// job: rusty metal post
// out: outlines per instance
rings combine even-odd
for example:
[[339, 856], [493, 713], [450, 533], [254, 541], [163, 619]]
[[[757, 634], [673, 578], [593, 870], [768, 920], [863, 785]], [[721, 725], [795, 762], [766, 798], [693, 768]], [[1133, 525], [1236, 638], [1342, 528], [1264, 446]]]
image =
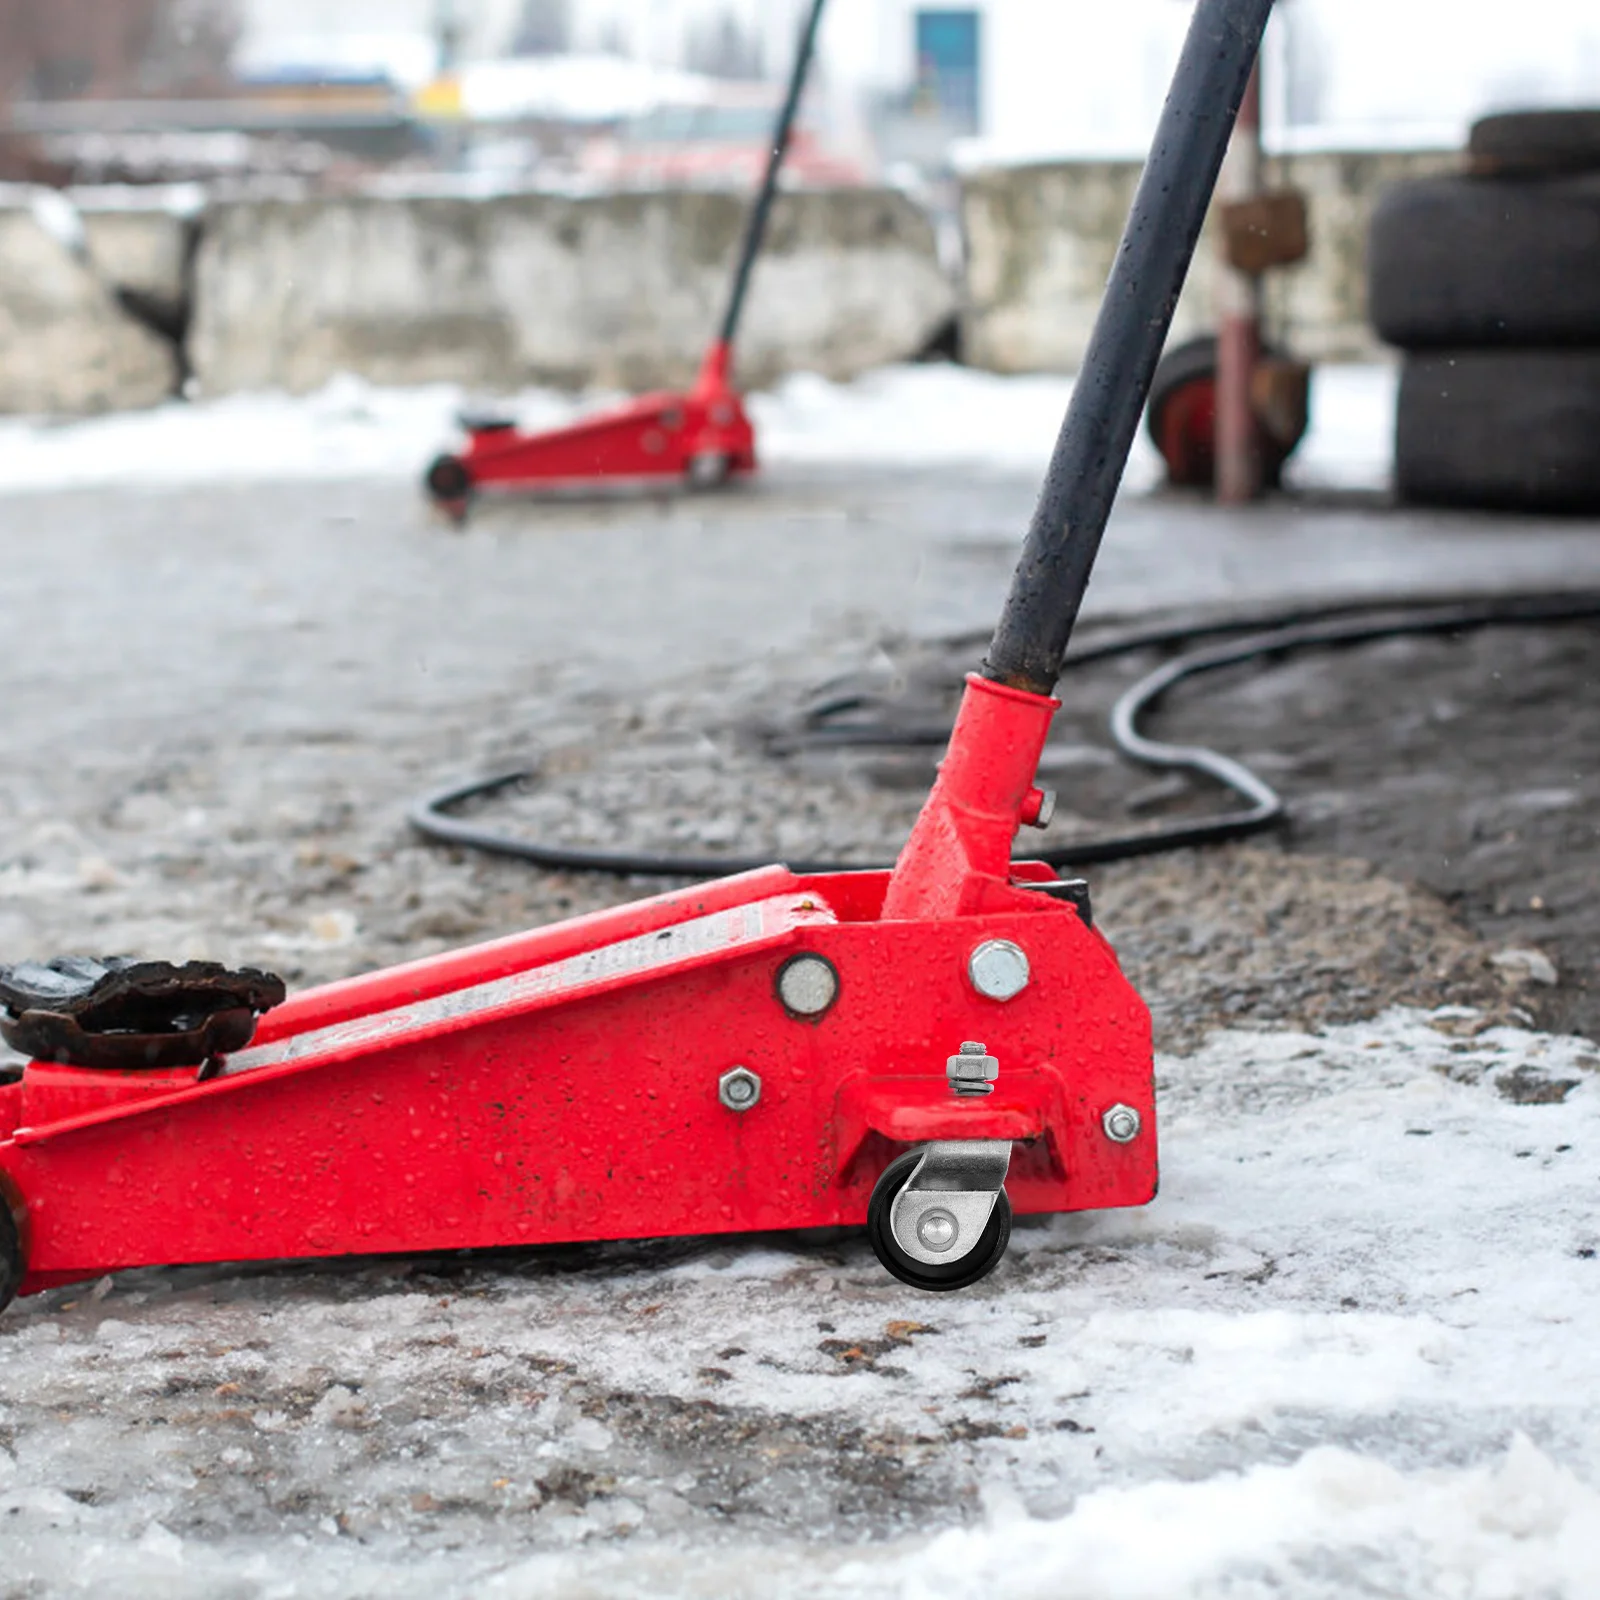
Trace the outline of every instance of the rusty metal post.
[[[1224, 253], [1218, 269], [1218, 351], [1215, 436], [1216, 499], [1223, 504], [1244, 504], [1256, 498], [1262, 486], [1261, 446], [1252, 404], [1252, 379], [1261, 351], [1261, 277], [1239, 270]], [[1261, 74], [1259, 60], [1243, 100], [1219, 179], [1218, 197], [1227, 203], [1254, 199], [1262, 193]]]

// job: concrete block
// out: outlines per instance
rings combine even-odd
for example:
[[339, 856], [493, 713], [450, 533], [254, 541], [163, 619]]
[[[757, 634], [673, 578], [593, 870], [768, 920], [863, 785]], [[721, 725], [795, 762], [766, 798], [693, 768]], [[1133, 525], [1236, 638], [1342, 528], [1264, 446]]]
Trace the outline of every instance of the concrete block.
[[121, 188], [111, 191], [81, 190], [71, 193], [82, 218], [90, 258], [98, 274], [111, 283], [175, 306], [187, 298], [188, 260], [194, 228], [199, 227], [198, 207], [164, 190], [145, 196]]
[[[1082, 161], [1021, 166], [976, 172], [963, 181], [961, 205], [968, 247], [968, 301], [963, 313], [965, 350], [972, 364], [1000, 372], [1073, 371], [1080, 365], [1138, 178], [1141, 164], [1131, 161]], [[1307, 193], [1312, 251], [1305, 262], [1267, 276], [1265, 304], [1269, 336], [1311, 360], [1377, 359], [1382, 349], [1366, 325], [1366, 235], [1374, 201], [1385, 185], [1460, 165], [1460, 157], [1444, 152], [1319, 153], [1269, 159], [1265, 167], [1268, 185], [1296, 184]], [[1208, 224], [1175, 315], [1172, 340], [1180, 340], [1215, 326], [1214, 287], [1220, 242]]]
[[[747, 205], [735, 195], [674, 191], [587, 197], [520, 195], [487, 200], [355, 198], [225, 204], [208, 215], [196, 266], [196, 313], [189, 353], [206, 393], [276, 386], [303, 392], [346, 370], [386, 384], [452, 380], [477, 388], [502, 389], [537, 383], [638, 388], [685, 381], [693, 372], [718, 322]], [[939, 266], [933, 229], [925, 215], [894, 190], [845, 190], [785, 195], [775, 209], [768, 249], [758, 267], [738, 355], [741, 380], [759, 383], [799, 367], [842, 377], [915, 353], [956, 307], [955, 290]]]
[[40, 225], [27, 203], [0, 203], [0, 412], [78, 414], [151, 405], [172, 395], [177, 379], [176, 355], [170, 343], [128, 318], [104, 283]]

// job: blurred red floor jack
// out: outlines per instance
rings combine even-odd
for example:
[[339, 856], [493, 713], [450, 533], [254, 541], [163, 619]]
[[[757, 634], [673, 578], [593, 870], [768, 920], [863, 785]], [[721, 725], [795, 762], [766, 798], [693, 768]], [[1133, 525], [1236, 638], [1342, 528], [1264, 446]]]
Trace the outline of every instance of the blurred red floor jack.
[[802, 30], [761, 186], [747, 221], [723, 322], [689, 391], [648, 394], [568, 426], [526, 434], [505, 418], [462, 417], [468, 443], [460, 453], [438, 456], [424, 474], [425, 491], [446, 516], [463, 521], [474, 495], [484, 489], [507, 491], [570, 490], [666, 481], [707, 488], [756, 470], [755, 432], [740, 394], [731, 384], [733, 350], [755, 263], [761, 250], [812, 58], [825, 0], [813, 0]]
[[1271, 0], [1200, 0], [1001, 619], [982, 669], [972, 675], [935, 785], [894, 869], [801, 876], [777, 866], [281, 999], [277, 979], [216, 969], [25, 964], [0, 973], [6, 1038], [36, 1055], [19, 1080], [0, 1087], [0, 1298], [153, 1263], [321, 1257], [866, 1223], [873, 1248], [890, 1272], [921, 1289], [960, 1289], [1001, 1260], [1013, 1215], [1144, 1204], [1156, 1192], [1157, 1166], [1149, 1015], [1090, 918], [1083, 886], [1011, 855], [1018, 827], [1046, 821], [1050, 799], [1033, 785], [1063, 659]]

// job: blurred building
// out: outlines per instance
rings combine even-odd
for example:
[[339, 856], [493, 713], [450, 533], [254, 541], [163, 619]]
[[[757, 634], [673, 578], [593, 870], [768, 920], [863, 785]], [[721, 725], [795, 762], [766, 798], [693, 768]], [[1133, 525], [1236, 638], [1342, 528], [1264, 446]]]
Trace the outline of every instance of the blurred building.
[[[807, 0], [0, 0], [0, 140], [19, 136], [57, 160], [61, 171], [137, 177], [216, 169], [357, 175], [370, 166], [495, 170], [507, 181], [745, 181]], [[1189, 0], [829, 0], [794, 171], [801, 180], [890, 171], [936, 175], [964, 165], [1138, 154], [1147, 146], [1190, 14]], [[1267, 141], [1289, 147], [1454, 146], [1472, 115], [1513, 105], [1600, 103], [1600, 7], [1592, 0], [1518, 0], [1514, 15], [1486, 3], [1441, 8], [1440, 0], [1281, 0], [1267, 37], [1265, 85]]]

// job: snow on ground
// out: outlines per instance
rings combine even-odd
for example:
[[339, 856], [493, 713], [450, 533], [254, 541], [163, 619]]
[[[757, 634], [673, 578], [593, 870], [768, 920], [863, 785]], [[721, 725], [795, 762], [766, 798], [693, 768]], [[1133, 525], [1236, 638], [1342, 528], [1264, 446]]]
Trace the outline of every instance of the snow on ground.
[[0, 1322], [0, 1591], [8, 1594], [630, 1596], [1094, 1597], [1437, 1595], [1463, 1600], [1600, 1594], [1599, 1216], [1594, 1203], [1600, 1060], [1594, 1045], [1496, 1026], [1458, 1009], [1401, 1012], [1323, 1033], [1225, 1032], [1193, 1056], [1160, 1062], [1164, 1183], [1145, 1210], [1023, 1223], [998, 1274], [961, 1296], [922, 1297], [885, 1277], [857, 1236], [613, 1247], [586, 1255], [281, 1270], [146, 1272], [20, 1304]]
[[[417, 477], [434, 454], [449, 444], [464, 395], [453, 385], [385, 389], [345, 376], [304, 398], [275, 393], [241, 395], [77, 421], [0, 420], [0, 494], [98, 486], [179, 485], [258, 480]], [[882, 369], [846, 385], [805, 373], [788, 378], [776, 391], [750, 397], [763, 457], [772, 466], [838, 463], [900, 467], [963, 465], [1031, 474], [1042, 472], [1071, 392], [1071, 379], [1052, 376], [1000, 376], [952, 366], [922, 365]], [[1289, 476], [1303, 487], [1383, 488], [1388, 482], [1394, 377], [1386, 367], [1324, 368], [1315, 377], [1312, 427]], [[528, 427], [555, 426], [615, 397], [574, 397], [533, 389], [506, 406]], [[1159, 461], [1142, 432], [1136, 441], [1127, 479], [1129, 489], [1146, 490], [1159, 482]]]

